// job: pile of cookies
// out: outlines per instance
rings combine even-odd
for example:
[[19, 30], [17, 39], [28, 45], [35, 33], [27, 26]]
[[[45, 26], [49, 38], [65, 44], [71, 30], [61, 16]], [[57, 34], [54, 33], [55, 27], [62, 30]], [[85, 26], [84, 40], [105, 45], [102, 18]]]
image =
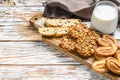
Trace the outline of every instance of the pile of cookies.
[[40, 18], [34, 22], [34, 26], [37, 28], [38, 28], [40, 34], [44, 36], [53, 37], [61, 37], [60, 44], [59, 42], [60, 47], [61, 47], [66, 50], [72, 52], [76, 52], [82, 56], [85, 57], [89, 57], [93, 55], [94, 55], [95, 59], [96, 59], [92, 65], [92, 68], [97, 71], [102, 73], [104, 72], [108, 72], [110, 71], [116, 74], [120, 75], [120, 47], [118, 45], [118, 41], [116, 39], [109, 35], [103, 35], [102, 39], [100, 35], [96, 30], [89, 28], [78, 19], [51, 19], [42, 17]]
[[64, 38], [61, 39], [60, 46], [64, 49], [65, 49], [69, 51], [76, 51], [81, 55], [84, 57], [89, 57], [93, 55], [95, 51], [95, 50], [97, 47], [97, 42], [98, 38], [100, 38], [99, 32], [98, 34], [95, 30], [88, 28], [85, 24], [79, 23], [81, 24], [78, 24], [74, 26], [69, 27], [68, 34], [62, 37]]
[[103, 38], [99, 38], [98, 41], [99, 46], [96, 48], [94, 55], [97, 61], [94, 62], [92, 66], [93, 69], [99, 72], [103, 72], [101, 73], [105, 72], [109, 72], [110, 71], [116, 74], [120, 75], [120, 50], [118, 46], [118, 41], [116, 39], [109, 35], [103, 35]]
[[67, 34], [68, 32], [69, 26], [72, 26], [80, 23], [80, 20], [78, 19], [53, 19], [42, 17], [40, 18], [34, 22], [34, 26], [37, 28], [38, 28], [40, 34], [44, 36], [55, 37], [60, 37]]

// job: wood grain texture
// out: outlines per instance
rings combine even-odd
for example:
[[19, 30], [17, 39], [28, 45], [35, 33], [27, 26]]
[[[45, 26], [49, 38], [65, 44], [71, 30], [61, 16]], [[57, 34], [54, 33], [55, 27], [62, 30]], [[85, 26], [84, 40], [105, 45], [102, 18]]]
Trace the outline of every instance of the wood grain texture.
[[0, 42], [1, 47], [0, 52], [0, 64], [45, 64], [43, 65], [48, 64], [80, 64], [71, 58], [69, 57], [68, 57], [63, 54], [52, 48], [46, 44], [42, 42], [38, 42], [40, 41], [36, 42]]
[[45, 43], [41, 41], [41, 37], [33, 26], [29, 27], [29, 20], [36, 12], [40, 12], [44, 10], [43, 3], [47, 0], [12, 0], [10, 1], [14, 3], [13, 7], [9, 5], [9, 7], [3, 3], [9, 3], [10, 0], [0, 0], [2, 1], [2, 4], [0, 4], [0, 48], [0, 80], [105, 80], [109, 79], [105, 77], [89, 69], [89, 68], [82, 64], [75, 61], [75, 60], [52, 48]]
[[[94, 80], [94, 79], [97, 80], [103, 80], [104, 77], [103, 76], [99, 76], [98, 78], [98, 74], [96, 74], [93, 72], [89, 73], [88, 71], [91, 71], [89, 70], [82, 65], [83, 66], [79, 66], [65, 65], [56, 66], [52, 65], [54, 66], [0, 66], [0, 72], [1, 72], [0, 76], [1, 80], [91, 80], [89, 79]], [[83, 72], [84, 76], [81, 73], [79, 72]], [[94, 75], [96, 76], [93, 76]], [[84, 77], [85, 76], [87, 77]]]
[[[66, 50], [61, 48], [59, 45], [60, 39], [58, 38], [49, 38], [43, 37], [42, 40], [52, 47], [65, 54], [73, 58], [79, 62], [81, 63], [81, 62], [86, 65], [92, 69], [91, 67], [94, 61], [95, 61], [95, 57], [94, 56], [87, 58], [83, 58], [79, 53], [75, 52], [70, 52]], [[112, 80], [120, 80], [120, 76], [117, 75], [109, 72], [107, 73], [99, 73], [106, 76]]]
[[41, 40], [41, 36], [34, 27], [30, 27], [26, 26], [22, 25], [24, 26], [20, 25], [22, 26], [15, 25], [17, 26], [0, 26], [0, 41], [21, 41], [19, 40], [24, 41], [40, 41]]
[[11, 0], [0, 0], [0, 6], [14, 6], [14, 2]]

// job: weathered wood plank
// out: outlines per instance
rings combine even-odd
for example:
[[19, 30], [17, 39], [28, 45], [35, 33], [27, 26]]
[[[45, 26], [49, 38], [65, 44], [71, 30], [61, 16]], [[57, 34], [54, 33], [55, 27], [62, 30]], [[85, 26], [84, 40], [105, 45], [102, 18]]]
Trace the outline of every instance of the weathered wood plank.
[[[44, 9], [44, 7], [11, 7], [5, 8], [7, 7], [4, 7], [0, 8], [0, 14], [1, 12], [0, 17], [0, 25], [6, 25], [7, 22], [7, 25], [16, 24], [19, 22], [26, 22], [27, 21], [28, 22], [33, 15], [37, 12], [42, 12]], [[15, 21], [14, 22], [14, 23], [11, 22]]]
[[9, 26], [5, 25], [7, 26], [0, 26], [0, 41], [4, 41], [15, 40], [19, 41], [22, 40], [26, 41], [27, 40], [32, 40], [30, 41], [38, 40], [36, 41], [40, 40], [39, 41], [41, 40], [41, 36], [34, 27], [22, 26], [17, 25], [19, 26], [15, 25], [17, 26]]
[[[46, 44], [42, 42], [38, 42], [41, 38], [39, 34], [37, 33], [35, 29], [31, 27], [27, 27], [29, 24], [29, 20], [35, 12], [39, 12], [44, 10], [43, 4], [40, 1], [42, 0], [13, 0], [15, 3], [15, 5], [11, 7], [4, 5], [0, 7], [0, 43], [1, 47], [0, 52], [0, 80], [57, 80], [80, 80], [90, 80], [88, 79], [97, 80], [104, 80], [108, 78], [101, 78], [104, 77], [95, 73], [85, 66], [66, 56], [61, 53], [50, 47]], [[10, 0], [6, 0], [4, 1], [8, 1]], [[0, 0], [2, 1], [4, 0]]]
[[73, 59], [64, 55], [65, 54], [61, 53], [54, 49], [50, 47], [46, 44], [42, 42], [0, 42], [1, 47], [0, 50], [0, 64], [80, 64]]
[[42, 5], [42, 2], [48, 1], [46, 0], [14, 0], [14, 1], [16, 4], [16, 6], [37, 6]]
[[0, 4], [1, 8], [3, 6], [14, 6], [14, 2], [11, 0], [0, 0]]
[[0, 66], [0, 80], [108, 80], [108, 79], [101, 75], [99, 75], [96, 73], [95, 73], [87, 68], [87, 67], [82, 65], [82, 66], [77, 65], [79, 66], [68, 65], [70, 66], [66, 65], [64, 65], [56, 66], [52, 65], [54, 66]]

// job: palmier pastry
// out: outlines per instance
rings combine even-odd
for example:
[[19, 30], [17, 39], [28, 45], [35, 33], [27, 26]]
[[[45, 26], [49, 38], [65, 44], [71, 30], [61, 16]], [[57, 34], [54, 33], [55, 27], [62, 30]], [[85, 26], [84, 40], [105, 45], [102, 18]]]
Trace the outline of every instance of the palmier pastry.
[[118, 46], [118, 49], [120, 49], [120, 46]]
[[99, 38], [98, 40], [98, 44], [101, 46], [110, 46], [110, 44], [108, 40], [103, 38]]
[[104, 35], [103, 38], [99, 38], [98, 41], [99, 45], [102, 45], [96, 49], [96, 53], [102, 56], [106, 57], [113, 56], [118, 48], [118, 43], [116, 39], [111, 36], [107, 35]]
[[98, 72], [105, 73], [103, 72], [108, 72], [109, 71], [105, 64], [105, 60], [101, 60], [99, 61], [95, 61], [92, 66], [93, 69]]
[[113, 37], [109, 35], [104, 35], [103, 38], [109, 40], [111, 43], [111, 45], [114, 45], [118, 47], [118, 41]]
[[113, 56], [115, 54], [116, 50], [112, 47], [99, 47], [96, 49], [96, 53], [99, 55], [106, 57]]
[[110, 71], [116, 74], [120, 75], [120, 63], [117, 59], [113, 57], [110, 57], [106, 59], [106, 65]]
[[116, 54], [115, 55], [115, 56], [120, 62], [120, 50], [117, 50]]
[[69, 36], [65, 35], [67, 36], [63, 36], [63, 38], [61, 40], [59, 45], [64, 49], [68, 50], [69, 51], [73, 51], [75, 48], [75, 43], [74, 39], [73, 39]]
[[94, 55], [95, 59], [100, 60], [105, 60], [107, 58], [105, 57], [100, 55], [95, 52]]

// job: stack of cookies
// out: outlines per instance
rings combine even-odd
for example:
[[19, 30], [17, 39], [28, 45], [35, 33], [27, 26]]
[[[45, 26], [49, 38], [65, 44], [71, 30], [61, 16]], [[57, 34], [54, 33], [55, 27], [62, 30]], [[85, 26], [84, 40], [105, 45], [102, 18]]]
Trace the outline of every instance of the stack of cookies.
[[85, 57], [88, 57], [93, 55], [95, 51], [95, 50], [97, 47], [97, 41], [99, 37], [100, 39], [100, 37], [99, 33], [94, 30], [89, 28], [84, 24], [80, 23], [81, 24], [78, 24], [74, 26], [69, 27], [68, 34], [64, 36], [63, 37], [61, 40], [60, 45], [63, 49], [67, 49], [69, 51], [76, 51], [81, 55]]
[[92, 68], [96, 71], [101, 72], [103, 72], [101, 73], [110, 71], [116, 74], [120, 75], [120, 50], [118, 46], [118, 41], [116, 39], [109, 35], [103, 35], [103, 38], [99, 38], [98, 41], [99, 45], [96, 49], [94, 55], [97, 61], [94, 62], [92, 66]]
[[113, 36], [107, 35], [103, 35], [103, 37], [101, 38], [99, 33], [96, 30], [89, 28], [78, 19], [51, 19], [43, 17], [41, 17], [37, 20], [35, 20], [34, 25], [37, 29], [38, 28], [40, 34], [44, 36], [53, 37], [61, 37], [58, 39], [61, 39], [59, 44], [61, 48], [62, 48], [68, 51], [72, 52], [76, 52], [82, 56], [85, 57], [89, 57], [93, 55], [94, 54], [95, 59], [96, 59], [92, 65], [92, 68], [97, 71], [100, 72], [106, 72], [110, 71], [116, 74], [120, 75], [120, 46], [119, 48], [117, 40], [112, 37]]
[[37, 28], [38, 28], [40, 34], [44, 36], [55, 37], [60, 37], [67, 34], [68, 32], [69, 26], [72, 26], [80, 23], [80, 20], [78, 19], [53, 19], [42, 17], [40, 18], [34, 22], [34, 26]]

